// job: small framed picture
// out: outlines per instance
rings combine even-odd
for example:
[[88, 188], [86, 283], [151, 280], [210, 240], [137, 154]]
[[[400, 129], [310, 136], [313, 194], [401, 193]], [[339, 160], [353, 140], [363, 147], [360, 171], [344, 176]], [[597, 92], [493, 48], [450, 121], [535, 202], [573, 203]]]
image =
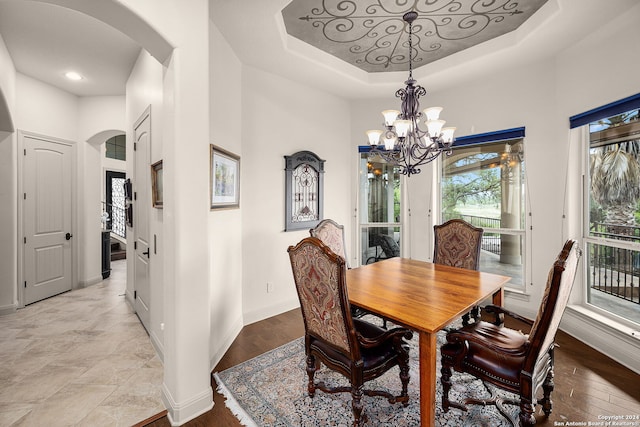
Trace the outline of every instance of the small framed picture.
[[163, 209], [163, 161], [161, 160], [151, 165], [152, 194], [152, 206], [155, 208]]
[[227, 209], [239, 207], [240, 175], [240, 157], [221, 148], [211, 144], [210, 147], [210, 181], [211, 203], [211, 209]]

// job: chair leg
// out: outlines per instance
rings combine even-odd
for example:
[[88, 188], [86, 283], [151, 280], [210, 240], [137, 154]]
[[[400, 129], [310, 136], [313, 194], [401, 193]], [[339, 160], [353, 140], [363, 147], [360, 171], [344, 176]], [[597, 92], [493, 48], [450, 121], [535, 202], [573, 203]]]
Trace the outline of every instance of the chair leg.
[[353, 427], [360, 427], [362, 419], [361, 421], [363, 409], [362, 397], [363, 395], [363, 386], [361, 385], [359, 386], [352, 386], [351, 392], [352, 396], [352, 408], [354, 416]]
[[470, 322], [469, 323], [470, 317], [470, 313], [466, 313], [462, 316], [463, 326], [467, 326]]
[[551, 393], [554, 389], [553, 374], [552, 370], [548, 375], [543, 384], [543, 391], [544, 393], [542, 402], [542, 407], [544, 414], [548, 417], [552, 413], [553, 403], [551, 399]]
[[442, 363], [441, 374], [441, 381], [443, 389], [442, 404], [443, 411], [446, 413], [450, 408], [450, 402], [448, 397], [451, 386], [451, 380], [452, 371], [450, 367]]
[[306, 369], [308, 376], [308, 394], [310, 397], [314, 397], [316, 388], [314, 381], [314, 377], [315, 373], [319, 366], [317, 365], [319, 364], [314, 355], [308, 355], [306, 359], [307, 368]]
[[531, 426], [535, 425], [536, 421], [534, 415], [534, 408], [531, 401], [521, 396], [520, 408], [520, 412], [519, 416], [520, 420], [520, 426]]
[[476, 323], [479, 319], [480, 321], [480, 310], [479, 306], [474, 306], [471, 311], [471, 315], [473, 318]]
[[408, 387], [410, 378], [409, 356], [407, 352], [407, 354], [401, 354], [399, 362], [400, 373], [399, 374], [402, 386], [401, 397], [406, 399], [403, 400], [403, 406], [407, 407], [409, 403], [408, 394]]
[[548, 373], [542, 386], [543, 390], [543, 398], [541, 402], [544, 414], [548, 417], [552, 412], [553, 403], [551, 399], [551, 394], [554, 389], [554, 380], [553, 382], [554, 375], [553, 368]]

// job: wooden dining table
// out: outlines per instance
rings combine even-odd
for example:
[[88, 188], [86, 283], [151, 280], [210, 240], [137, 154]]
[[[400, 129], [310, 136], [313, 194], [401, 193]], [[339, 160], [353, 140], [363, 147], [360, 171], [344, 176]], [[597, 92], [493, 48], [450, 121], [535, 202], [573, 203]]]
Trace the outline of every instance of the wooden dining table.
[[379, 262], [347, 270], [347, 286], [350, 303], [415, 331], [419, 334], [420, 410], [421, 427], [433, 426], [435, 422], [436, 394], [436, 363], [437, 345], [436, 336], [438, 332], [487, 298], [492, 298], [492, 303], [501, 307], [503, 299], [503, 286], [509, 281], [510, 277], [442, 265], [404, 258], [391, 258]]

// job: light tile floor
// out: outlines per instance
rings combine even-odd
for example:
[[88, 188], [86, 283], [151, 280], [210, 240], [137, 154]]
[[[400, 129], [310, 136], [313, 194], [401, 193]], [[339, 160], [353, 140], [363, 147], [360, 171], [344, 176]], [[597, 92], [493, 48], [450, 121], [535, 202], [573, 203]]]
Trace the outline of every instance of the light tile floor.
[[30, 305], [12, 314], [0, 317], [0, 426], [130, 426], [165, 409], [161, 399], [163, 368], [146, 332], [124, 297], [126, 286], [126, 260], [113, 262], [111, 277], [93, 286], [73, 291]]

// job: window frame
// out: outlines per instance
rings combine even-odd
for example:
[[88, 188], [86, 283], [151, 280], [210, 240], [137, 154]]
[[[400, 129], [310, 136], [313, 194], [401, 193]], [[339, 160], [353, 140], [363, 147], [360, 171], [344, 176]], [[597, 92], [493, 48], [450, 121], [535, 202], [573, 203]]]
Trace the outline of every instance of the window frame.
[[[490, 233], [521, 236], [522, 240], [522, 284], [518, 285], [508, 282], [505, 286], [505, 292], [514, 295], [522, 295], [525, 299], [529, 296], [528, 285], [532, 284], [531, 257], [531, 212], [528, 188], [528, 180], [526, 164], [526, 148], [523, 161], [524, 173], [524, 199], [523, 208], [524, 220], [523, 229], [501, 228], [485, 228], [485, 232]], [[525, 127], [517, 127], [508, 129], [460, 137], [456, 138], [453, 149], [476, 145], [481, 145], [520, 140], [525, 147]], [[437, 161], [435, 185], [436, 189], [436, 207], [434, 219], [439, 224], [443, 222], [442, 201], [443, 160], [442, 155]]]
[[364, 209], [363, 207], [368, 201], [362, 198], [365, 196], [361, 183], [362, 178], [363, 162], [368, 162], [367, 157], [371, 147], [362, 146], [358, 147], [357, 166], [358, 173], [357, 186], [357, 208], [355, 218], [357, 226], [355, 228], [355, 236], [357, 260], [357, 266], [366, 265], [362, 261], [362, 233], [364, 229], [379, 228], [399, 228], [400, 243], [399, 245], [401, 257], [404, 253], [404, 242], [406, 238], [405, 234], [406, 230], [405, 223], [405, 217], [403, 207], [404, 195], [406, 191], [406, 176], [401, 174], [399, 186], [400, 192], [400, 214], [397, 222], [375, 222], [363, 221], [362, 217]]
[[[590, 132], [589, 125], [595, 121], [638, 109], [640, 105], [640, 94], [638, 94], [577, 115], [570, 118], [570, 126], [573, 131], [578, 131], [579, 145], [581, 152], [581, 173], [583, 184], [581, 190], [581, 209], [580, 216], [581, 224], [580, 229], [582, 237], [582, 247], [584, 252], [583, 275], [580, 296], [576, 303], [588, 311], [625, 326], [636, 330], [640, 322], [636, 322], [592, 303], [589, 298], [591, 282], [589, 268], [589, 245], [597, 245], [617, 249], [640, 251], [640, 242], [636, 243], [604, 237], [592, 236], [590, 231], [591, 217], [591, 207], [590, 200], [591, 194], [590, 157], [591, 153]], [[629, 108], [629, 110], [620, 110], [623, 108]]]

